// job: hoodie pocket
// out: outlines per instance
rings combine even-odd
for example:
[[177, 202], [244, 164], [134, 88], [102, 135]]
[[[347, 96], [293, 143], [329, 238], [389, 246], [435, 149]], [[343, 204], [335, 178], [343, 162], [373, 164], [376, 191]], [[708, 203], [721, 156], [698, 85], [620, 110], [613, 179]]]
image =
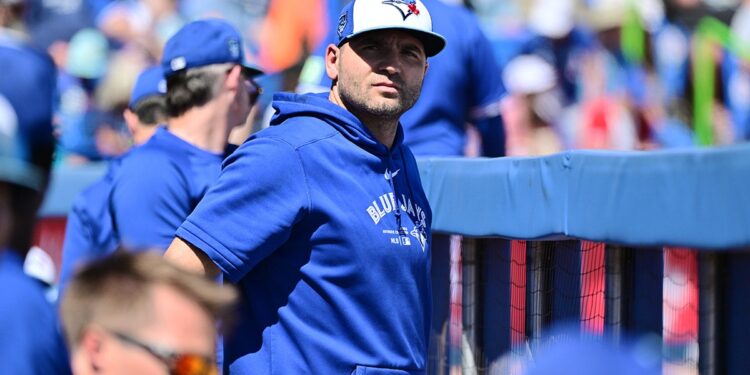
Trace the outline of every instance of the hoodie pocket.
[[367, 366], [357, 365], [355, 369], [351, 375], [425, 375], [424, 370], [408, 370], [396, 369], [377, 367], [371, 367]]

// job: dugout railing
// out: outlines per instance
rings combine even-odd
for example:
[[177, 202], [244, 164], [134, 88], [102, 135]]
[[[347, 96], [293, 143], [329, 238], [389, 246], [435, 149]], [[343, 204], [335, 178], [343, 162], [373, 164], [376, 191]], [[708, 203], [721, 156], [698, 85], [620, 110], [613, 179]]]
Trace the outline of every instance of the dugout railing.
[[[750, 252], [746, 252], [750, 238], [750, 145], [729, 148], [625, 153], [601, 151], [576, 151], [536, 158], [464, 159], [419, 159], [421, 177], [433, 211], [433, 302], [434, 316], [428, 366], [429, 374], [500, 374], [521, 372], [513, 360], [531, 358], [545, 330], [557, 323], [571, 321], [592, 332], [617, 337], [646, 337], [661, 348], [665, 373], [675, 368], [681, 373], [722, 374], [750, 373], [750, 346], [745, 344], [750, 332]], [[77, 192], [100, 176], [106, 168], [102, 164], [55, 170], [35, 242], [51, 254], [58, 267], [67, 213]]]
[[750, 238], [750, 145], [723, 148], [638, 152], [574, 151], [545, 157], [485, 159], [420, 159], [421, 178], [433, 210], [433, 247], [434, 313], [429, 368], [431, 374], [487, 374], [518, 373], [533, 355], [545, 331], [556, 324], [575, 321], [584, 331], [613, 338], [639, 338], [657, 347], [664, 373], [736, 374], [750, 373], [750, 346], [744, 344], [750, 334], [750, 254], [747, 250]]

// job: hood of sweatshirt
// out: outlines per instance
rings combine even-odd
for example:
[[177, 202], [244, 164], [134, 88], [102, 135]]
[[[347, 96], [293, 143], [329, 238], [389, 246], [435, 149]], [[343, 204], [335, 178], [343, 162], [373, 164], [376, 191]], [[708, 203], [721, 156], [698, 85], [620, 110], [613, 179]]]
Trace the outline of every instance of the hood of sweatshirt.
[[[400, 169], [394, 160], [399, 158], [401, 163], [405, 163], [402, 147], [403, 139], [403, 129], [399, 122], [394, 142], [391, 149], [379, 142], [364, 124], [350, 112], [334, 103], [328, 99], [328, 93], [299, 94], [287, 93], [276, 93], [272, 105], [275, 111], [270, 123], [271, 126], [279, 125], [285, 121], [298, 117], [315, 118], [326, 123], [338, 131], [343, 137], [367, 152], [381, 159], [385, 167], [384, 173], [391, 176], [386, 178], [395, 197], [400, 197], [405, 188], [412, 196], [412, 190], [407, 177], [394, 178]], [[402, 229], [401, 210], [400, 205], [397, 204], [394, 210], [398, 230]]]
[[[384, 157], [388, 156], [391, 152], [384, 144], [380, 143], [364, 124], [350, 112], [334, 103], [328, 99], [328, 93], [303, 94], [285, 93], [278, 93], [273, 96], [272, 106], [275, 111], [270, 122], [271, 126], [278, 125], [289, 119], [300, 116], [307, 117], [314, 117], [327, 123], [343, 135], [346, 139], [372, 154]], [[399, 123], [395, 139], [391, 149], [395, 151], [400, 148], [403, 142], [403, 130], [401, 124]]]

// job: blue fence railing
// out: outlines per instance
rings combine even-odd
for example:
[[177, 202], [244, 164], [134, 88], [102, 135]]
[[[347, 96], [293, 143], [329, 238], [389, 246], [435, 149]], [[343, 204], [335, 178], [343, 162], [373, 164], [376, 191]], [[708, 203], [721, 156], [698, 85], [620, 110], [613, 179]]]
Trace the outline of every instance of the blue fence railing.
[[[750, 247], [750, 144], [723, 148], [641, 152], [575, 151], [543, 157], [484, 159], [432, 158], [419, 160], [422, 181], [433, 211], [434, 249], [433, 253], [434, 313], [430, 374], [447, 374], [454, 366], [475, 366], [467, 371], [479, 374], [494, 373], [507, 354], [534, 341], [543, 329], [561, 320], [585, 320], [592, 316], [581, 303], [587, 297], [605, 314], [599, 318], [605, 333], [638, 334], [650, 332], [661, 337], [667, 349], [667, 304], [670, 298], [671, 256], [666, 246], [692, 248], [697, 268], [690, 271], [695, 278], [698, 298], [687, 306], [698, 321], [698, 370], [703, 374], [738, 374], [750, 372], [750, 346], [744, 344], [750, 333], [750, 323], [744, 318], [750, 311], [750, 252], [743, 250]], [[42, 212], [42, 217], [65, 217], [76, 194], [104, 173], [106, 166], [98, 165], [56, 168]], [[586, 248], [588, 241], [602, 242], [601, 251]], [[463, 235], [463, 242], [450, 240], [450, 235]], [[592, 267], [590, 255], [595, 253], [600, 257]], [[600, 290], [588, 290], [586, 285], [600, 285]]]

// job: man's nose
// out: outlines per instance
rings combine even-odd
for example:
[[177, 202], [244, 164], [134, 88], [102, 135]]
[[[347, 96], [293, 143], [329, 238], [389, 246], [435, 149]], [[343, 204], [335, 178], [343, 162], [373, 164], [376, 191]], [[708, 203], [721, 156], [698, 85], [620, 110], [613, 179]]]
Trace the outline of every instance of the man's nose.
[[403, 62], [401, 56], [396, 48], [390, 47], [383, 49], [379, 64], [379, 69], [390, 74], [396, 74], [401, 72]]

